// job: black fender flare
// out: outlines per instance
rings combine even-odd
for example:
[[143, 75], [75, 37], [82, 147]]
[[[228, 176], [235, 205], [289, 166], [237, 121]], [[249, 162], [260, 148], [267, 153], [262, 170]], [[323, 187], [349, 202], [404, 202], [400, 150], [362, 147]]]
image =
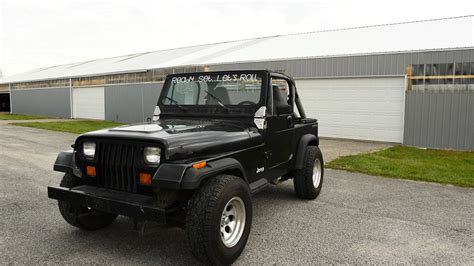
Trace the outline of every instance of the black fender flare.
[[71, 150], [72, 151], [68, 151], [60, 152], [58, 155], [54, 164], [53, 169], [55, 171], [71, 174], [77, 177], [82, 178], [82, 173], [80, 169], [78, 167], [75, 160], [75, 152]]
[[152, 180], [152, 185], [158, 188], [171, 189], [180, 189], [193, 190], [198, 188], [203, 180], [209, 177], [214, 176], [227, 171], [237, 171], [248, 184], [248, 181], [244, 169], [238, 160], [229, 157], [215, 160], [206, 161], [207, 165], [203, 168], [199, 169], [192, 168], [192, 164], [163, 164], [159, 167]]
[[293, 168], [294, 169], [298, 169], [298, 170], [303, 168], [305, 150], [308, 145], [312, 145], [319, 146], [319, 138], [312, 134], [305, 134], [300, 138], [297, 149], [294, 163]]

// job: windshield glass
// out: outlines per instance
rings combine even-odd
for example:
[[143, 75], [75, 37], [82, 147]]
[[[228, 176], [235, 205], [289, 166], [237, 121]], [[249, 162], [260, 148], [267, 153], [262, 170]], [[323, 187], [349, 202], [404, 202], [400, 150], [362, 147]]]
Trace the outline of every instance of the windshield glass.
[[162, 104], [167, 105], [175, 105], [179, 106], [188, 105], [219, 105], [223, 107], [235, 105], [254, 105], [260, 102], [262, 86], [262, 79], [259, 73], [236, 73], [232, 72], [230, 73], [188, 74], [172, 77], [163, 91], [161, 99]]

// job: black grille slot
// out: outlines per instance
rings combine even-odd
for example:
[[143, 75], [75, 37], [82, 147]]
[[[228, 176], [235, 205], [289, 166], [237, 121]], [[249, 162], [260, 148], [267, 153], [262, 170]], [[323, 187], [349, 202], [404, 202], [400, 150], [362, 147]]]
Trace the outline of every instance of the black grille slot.
[[136, 174], [134, 163], [134, 159], [138, 151], [138, 147], [128, 144], [98, 143], [97, 151], [98, 153], [97, 169], [98, 185], [111, 189], [132, 192], [137, 192], [138, 181]]

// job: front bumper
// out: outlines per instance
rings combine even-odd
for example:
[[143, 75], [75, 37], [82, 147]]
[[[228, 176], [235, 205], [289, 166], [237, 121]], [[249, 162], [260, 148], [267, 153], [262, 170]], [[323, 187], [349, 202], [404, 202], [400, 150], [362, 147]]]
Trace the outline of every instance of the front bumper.
[[98, 187], [84, 185], [71, 188], [67, 188], [56, 186], [48, 186], [48, 197], [56, 200], [69, 202], [72, 204], [90, 208], [101, 211], [111, 213], [118, 214], [141, 219], [155, 221], [161, 223], [166, 223], [167, 210], [156, 206], [152, 197], [143, 195], [126, 192], [111, 190]]

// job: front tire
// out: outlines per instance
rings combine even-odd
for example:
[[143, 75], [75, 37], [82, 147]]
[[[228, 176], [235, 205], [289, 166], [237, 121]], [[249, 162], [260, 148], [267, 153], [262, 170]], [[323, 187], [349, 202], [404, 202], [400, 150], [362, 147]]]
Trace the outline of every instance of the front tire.
[[198, 189], [192, 197], [189, 203], [186, 219], [186, 234], [187, 242], [194, 256], [199, 260], [205, 263], [210, 263], [220, 265], [227, 265], [233, 263], [239, 256], [242, 252], [247, 242], [250, 231], [252, 219], [252, 207], [250, 191], [248, 185], [239, 177], [228, 175], [221, 175], [209, 179]]
[[305, 152], [304, 159], [303, 168], [295, 171], [294, 180], [294, 186], [296, 194], [299, 198], [311, 200], [316, 198], [320, 193], [322, 187], [323, 181], [324, 171], [324, 167], [322, 154], [318, 146], [307, 146]]
[[[80, 206], [74, 205], [68, 202], [64, 201], [58, 201], [58, 204], [60, 212], [65, 221], [74, 226], [84, 230], [96, 230], [104, 228], [108, 226], [114, 222], [117, 216], [116, 214], [112, 214], [99, 211]], [[80, 179], [74, 176], [69, 174], [65, 174], [60, 184], [61, 187], [71, 188], [77, 186], [81, 185]]]

